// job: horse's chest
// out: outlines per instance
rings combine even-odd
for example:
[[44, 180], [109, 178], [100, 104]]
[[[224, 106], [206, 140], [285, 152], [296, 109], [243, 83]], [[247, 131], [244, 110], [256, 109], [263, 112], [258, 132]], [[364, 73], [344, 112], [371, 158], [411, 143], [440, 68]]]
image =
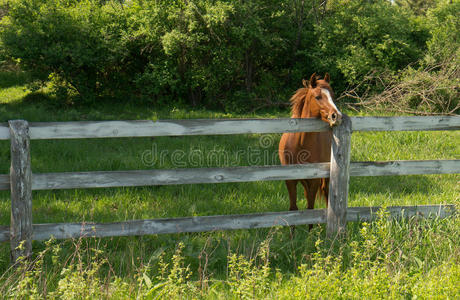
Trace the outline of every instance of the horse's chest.
[[306, 162], [326, 162], [330, 161], [331, 141], [331, 134], [328, 132], [322, 132], [320, 133], [304, 133], [304, 136], [301, 138], [299, 148], [305, 151], [305, 150], [310, 154]]

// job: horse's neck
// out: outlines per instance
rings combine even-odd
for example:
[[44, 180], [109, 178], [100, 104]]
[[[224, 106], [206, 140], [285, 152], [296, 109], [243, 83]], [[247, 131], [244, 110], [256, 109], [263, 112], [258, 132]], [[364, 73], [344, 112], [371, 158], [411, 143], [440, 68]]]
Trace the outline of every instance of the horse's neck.
[[[321, 118], [320, 110], [319, 106], [314, 99], [309, 90], [308, 89], [304, 99], [304, 102], [300, 117], [301, 118]], [[298, 142], [300, 146], [305, 149], [317, 143], [318, 134], [310, 132], [301, 132], [298, 136], [299, 139]]]
[[309, 90], [307, 90], [307, 92], [305, 96], [303, 108], [300, 117], [303, 118], [315, 118], [320, 117], [319, 107], [314, 101], [311, 95]]

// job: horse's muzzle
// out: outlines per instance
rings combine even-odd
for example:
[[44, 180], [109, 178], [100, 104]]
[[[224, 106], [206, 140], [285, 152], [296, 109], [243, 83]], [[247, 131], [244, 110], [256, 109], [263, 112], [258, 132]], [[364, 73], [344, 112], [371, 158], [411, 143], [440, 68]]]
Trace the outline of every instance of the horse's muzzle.
[[337, 112], [338, 113], [334, 112], [330, 114], [327, 119], [330, 126], [331, 127], [338, 125], [340, 125], [342, 121], [342, 117], [341, 113]]

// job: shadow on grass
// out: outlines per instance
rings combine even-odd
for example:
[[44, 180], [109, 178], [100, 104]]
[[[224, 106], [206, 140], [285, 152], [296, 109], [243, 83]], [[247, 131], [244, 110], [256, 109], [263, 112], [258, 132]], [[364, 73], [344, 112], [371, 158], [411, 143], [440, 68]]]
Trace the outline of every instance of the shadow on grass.
[[11, 72], [0, 71], [0, 89], [4, 88], [8, 88], [16, 86], [21, 86], [25, 85], [30, 82], [30, 77], [27, 73], [19, 71], [15, 71]]
[[55, 96], [45, 89], [44, 91], [33, 92], [15, 89], [8, 91], [9, 87], [25, 88], [27, 84], [31, 82], [31, 78], [27, 73], [18, 71], [6, 71], [0, 69], [0, 91], [4, 89], [6, 99], [13, 99], [14, 101], [0, 102], [0, 120], [21, 119], [37, 122], [68, 121], [89, 120], [93, 121], [106, 120], [132, 120], [155, 119], [191, 119], [253, 117], [270, 117], [274, 115], [287, 117], [286, 112], [268, 111], [256, 114], [250, 113], [250, 115], [225, 112], [220, 109], [211, 110], [200, 107], [190, 107], [184, 104], [171, 102], [163, 102], [157, 103], [155, 99], [150, 97], [142, 97], [134, 95], [121, 95], [110, 97], [92, 97], [91, 100], [72, 93], [66, 97]]
[[1, 103], [3, 108], [0, 112], [0, 117], [2, 120], [19, 119], [23, 119], [34, 122], [73, 121], [80, 121], [127, 120], [141, 120], [159, 116], [163, 119], [167, 119], [170, 114], [168, 108], [163, 108], [158, 111], [153, 109], [154, 107], [148, 103], [145, 103], [128, 100], [123, 102], [118, 99], [106, 100], [108, 99], [98, 99], [91, 103], [81, 102], [79, 96], [73, 96], [66, 99], [61, 99], [45, 91], [39, 91], [35, 92], [28, 92], [23, 95], [16, 96], [17, 100], [6, 103]]

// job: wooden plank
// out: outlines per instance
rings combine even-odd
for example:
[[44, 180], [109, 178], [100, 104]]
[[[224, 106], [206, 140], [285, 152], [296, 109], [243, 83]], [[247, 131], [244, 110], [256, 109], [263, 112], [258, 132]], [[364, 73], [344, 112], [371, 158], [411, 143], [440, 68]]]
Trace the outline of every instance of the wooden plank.
[[89, 122], [63, 122], [41, 123], [31, 123], [31, 139], [60, 139], [93, 138], [136, 137], [165, 136], [208, 135], [244, 134], [255, 133], [274, 133], [308, 131], [325, 131], [329, 130], [328, 125], [324, 122], [316, 118], [306, 119], [299, 119], [285, 118], [283, 119], [201, 119], [177, 120], [165, 120], [153, 121], [149, 120], [137, 121], [111, 121]]
[[242, 182], [283, 180], [290, 179], [313, 178], [321, 178], [328, 177], [329, 173], [329, 163], [317, 163], [313, 164], [282, 166], [257, 166], [245, 167], [182, 169], [152, 170], [122, 171], [92, 172], [56, 173], [46, 173], [42, 174], [34, 173], [32, 190], [83, 188], [130, 186], [170, 185], [179, 184], [214, 183]]
[[[237, 134], [258, 133], [304, 132], [311, 131], [329, 131], [327, 123], [317, 119], [296, 119], [286, 118], [279, 119], [206, 119], [143, 121], [110, 121], [88, 122], [67, 122], [31, 123], [31, 139], [38, 139], [98, 138], [125, 137], [168, 136]], [[406, 117], [352, 117], [354, 131], [395, 131], [418, 130], [460, 130], [460, 117], [456, 116], [410, 116]]]
[[6, 174], [0, 174], [0, 190], [10, 190], [10, 176]]
[[11, 221], [10, 225], [11, 231], [10, 241], [11, 253], [11, 260], [13, 264], [21, 257], [29, 257], [32, 253], [32, 184], [30, 152], [29, 127], [27, 122], [22, 120], [9, 121], [11, 140], [11, 166], [10, 170], [11, 192]]
[[[30, 139], [62, 139], [85, 138], [132, 137], [163, 136], [202, 135], [240, 134], [253, 133], [273, 133], [319, 131], [328, 131], [328, 125], [320, 120], [314, 119], [295, 119], [286, 118], [282, 119], [201, 119], [179, 120], [167, 120], [153, 121], [149, 120], [131, 121], [92, 121], [70, 122], [38, 122], [30, 124]], [[352, 117], [353, 131], [404, 131], [427, 130], [460, 130], [460, 116], [405, 116], [403, 117]], [[8, 127], [4, 124], [0, 124], [0, 141], [10, 138]]]
[[195, 217], [142, 220], [100, 224], [92, 223], [47, 224], [35, 225], [34, 240], [44, 240], [49, 239], [52, 234], [56, 239], [70, 238], [74, 238], [82, 236], [89, 237], [100, 237], [123, 236], [178, 233], [242, 229], [265, 228], [269, 228], [275, 226], [282, 226], [308, 224], [325, 223], [325, 210], [305, 210], [304, 211], [267, 213], [236, 215], [226, 215]]
[[[391, 217], [411, 217], [415, 216], [428, 217], [434, 217], [445, 218], [452, 215], [456, 213], [455, 209], [455, 205], [444, 205], [429, 205], [407, 206], [392, 206], [384, 208], [389, 212]], [[377, 213], [382, 207], [348, 207], [347, 212], [347, 221], [371, 221], [377, 218]]]
[[[50, 173], [33, 173], [32, 178], [32, 190], [56, 189], [89, 188], [132, 186], [167, 185], [182, 184], [211, 183], [267, 181], [308, 178], [329, 178], [329, 163], [281, 166], [264, 166], [221, 168], [202, 168], [155, 170], [118, 171], [80, 172]], [[397, 175], [448, 174], [460, 173], [460, 160], [427, 160], [425, 161], [398, 161], [376, 162], [351, 162], [350, 167], [350, 176], [374, 176]], [[9, 175], [0, 175], [0, 190], [9, 190]]]
[[[326, 208], [317, 210], [312, 210], [236, 215], [210, 216], [145, 220], [138, 220], [110, 223], [69, 223], [47, 224], [33, 224], [34, 233], [33, 240], [47, 240], [52, 236], [58, 239], [88, 237], [102, 237], [178, 233], [259, 228], [268, 228], [274, 226], [284, 226], [326, 223]], [[455, 205], [422, 205], [420, 206], [395, 206], [386, 208], [392, 217], [410, 217], [417, 215], [424, 217], [434, 217], [445, 218], [455, 213]], [[376, 218], [376, 213], [381, 207], [349, 207], [347, 211], [347, 221], [371, 221]], [[9, 240], [9, 228], [4, 226], [0, 228], [0, 242]]]
[[444, 130], [460, 130], [460, 116], [402, 116], [400, 117], [352, 117], [353, 131], [421, 131]]
[[455, 174], [460, 173], [460, 160], [415, 160], [413, 161], [393, 161], [371, 162], [352, 162], [350, 168], [350, 176], [375, 176], [398, 175], [411, 175], [434, 174]]
[[[185, 184], [198, 183], [213, 183], [278, 180], [307, 178], [325, 178], [329, 177], [329, 163], [281, 166], [242, 167], [228, 168], [157, 170], [117, 171], [49, 173], [36, 173], [32, 175], [32, 190], [55, 189], [86, 188], [131, 186]], [[350, 176], [376, 176], [399, 175], [446, 174], [460, 174], [460, 160], [424, 160], [420, 161], [395, 161], [373, 162], [350, 162]], [[10, 185], [8, 175], [0, 175], [0, 190], [10, 190]], [[315, 173], [315, 167], [319, 167]]]
[[0, 123], [0, 140], [8, 140], [10, 139], [10, 135], [8, 123]]
[[347, 115], [343, 114], [342, 119], [342, 123], [338, 126], [333, 127], [332, 135], [331, 148], [330, 178], [329, 185], [329, 193], [327, 215], [327, 236], [330, 238], [334, 238], [338, 235], [343, 235], [345, 232], [347, 219], [346, 219], [348, 203], [349, 177], [351, 144], [352, 124], [350, 119]]
[[0, 226], [0, 242], [10, 241], [10, 227], [8, 226]]

